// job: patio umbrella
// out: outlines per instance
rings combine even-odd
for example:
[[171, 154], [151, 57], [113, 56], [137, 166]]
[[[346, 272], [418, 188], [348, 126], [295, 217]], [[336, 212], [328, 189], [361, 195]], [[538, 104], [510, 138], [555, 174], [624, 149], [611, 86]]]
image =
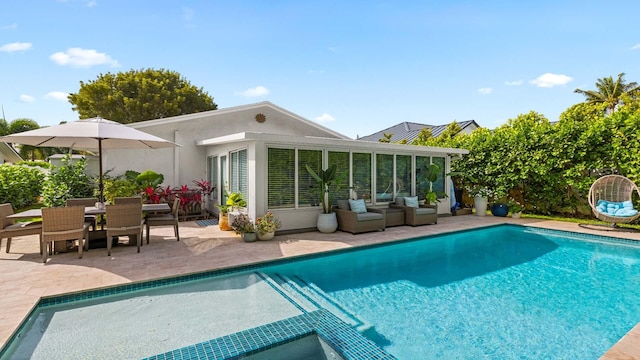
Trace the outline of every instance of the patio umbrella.
[[152, 149], [173, 147], [180, 146], [172, 142], [138, 130], [116, 122], [97, 117], [32, 130], [0, 137], [0, 142], [15, 143], [41, 147], [66, 147], [84, 149], [98, 149], [99, 155], [99, 185], [100, 201], [104, 202], [103, 183], [102, 149]]

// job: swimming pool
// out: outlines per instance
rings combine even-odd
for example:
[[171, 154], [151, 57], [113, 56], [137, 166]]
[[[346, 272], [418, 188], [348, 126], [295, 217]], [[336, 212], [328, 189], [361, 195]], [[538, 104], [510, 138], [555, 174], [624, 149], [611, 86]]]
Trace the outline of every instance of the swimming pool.
[[[225, 345], [240, 337], [239, 351], [249, 349], [253, 352], [287, 338], [295, 340], [316, 334], [344, 355], [345, 347], [373, 351], [367, 338], [399, 359], [428, 358], [598, 358], [640, 320], [640, 296], [637, 291], [640, 280], [640, 247], [628, 241], [611, 241], [602, 237], [503, 225], [476, 230], [404, 241], [395, 244], [339, 251], [329, 255], [313, 255], [294, 260], [280, 260], [264, 265], [242, 267], [43, 300], [0, 356], [11, 359], [17, 348], [32, 346], [31, 354], [52, 352], [49, 344], [69, 352], [75, 336], [65, 332], [64, 318], [89, 322], [97, 315], [131, 331], [133, 335], [113, 335], [95, 327], [77, 336], [81, 347], [116, 340], [105, 348], [127, 353], [128, 347], [147, 346], [146, 351], [130, 358], [138, 358], [155, 354], [193, 354], [213, 343]], [[95, 306], [113, 309], [101, 316]], [[243, 339], [255, 335], [257, 340], [250, 346]], [[114, 318], [128, 308], [125, 320]], [[140, 320], [133, 320], [136, 313], [147, 315]], [[273, 340], [274, 329], [278, 329], [278, 339]], [[133, 325], [121, 326], [124, 321], [132, 321]], [[366, 335], [360, 338], [353, 328]], [[100, 333], [96, 340], [86, 338]], [[149, 317], [159, 321], [155, 327]], [[178, 317], [165, 317], [175, 312]]]

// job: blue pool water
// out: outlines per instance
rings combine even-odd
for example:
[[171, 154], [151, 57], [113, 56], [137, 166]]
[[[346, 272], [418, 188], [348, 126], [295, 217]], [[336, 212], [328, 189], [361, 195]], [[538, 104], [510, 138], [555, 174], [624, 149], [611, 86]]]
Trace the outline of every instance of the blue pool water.
[[640, 321], [640, 247], [629, 243], [592, 241], [570, 236], [557, 236], [557, 232], [534, 230], [512, 226], [502, 226], [483, 230], [470, 231], [427, 239], [270, 267], [265, 272], [295, 277], [312, 286], [317, 286], [342, 307], [372, 326], [364, 333], [386, 350], [400, 359], [435, 358], [460, 359], [496, 358], [541, 359], [597, 359]]
[[403, 241], [397, 243], [275, 261], [264, 265], [252, 265], [80, 293], [43, 300], [0, 354], [1, 359], [138, 358], [230, 358], [258, 352], [286, 340], [318, 335], [342, 354], [350, 353], [352, 359], [389, 358], [378, 346], [399, 359], [597, 359], [640, 321], [640, 246], [635, 242], [516, 226], [501, 225], [487, 228]]

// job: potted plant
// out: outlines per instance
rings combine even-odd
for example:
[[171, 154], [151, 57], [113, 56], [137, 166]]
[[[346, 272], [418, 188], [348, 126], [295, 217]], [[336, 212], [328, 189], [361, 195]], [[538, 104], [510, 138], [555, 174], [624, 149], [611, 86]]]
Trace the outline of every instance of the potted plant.
[[333, 195], [329, 190], [330, 187], [336, 179], [337, 166], [333, 164], [326, 169], [316, 172], [308, 165], [306, 165], [306, 169], [316, 182], [319, 191], [320, 201], [322, 208], [322, 212], [319, 216], [317, 222], [317, 227], [320, 232], [325, 233], [332, 233], [336, 231], [338, 226], [336, 215], [332, 210], [331, 205], [333, 202]]
[[256, 220], [256, 229], [258, 240], [270, 240], [274, 237], [275, 231], [281, 227], [281, 222], [277, 219], [273, 213], [269, 212], [260, 217]]
[[439, 202], [438, 195], [447, 197], [445, 193], [438, 193], [433, 190], [433, 183], [437, 181], [440, 171], [440, 167], [436, 164], [431, 164], [426, 168], [425, 175], [425, 179], [428, 184], [428, 187], [425, 193], [425, 203], [428, 205], [434, 205]]
[[246, 242], [252, 242], [256, 240], [256, 227], [252, 221], [247, 214], [242, 213], [235, 217], [235, 218], [231, 225], [231, 227], [237, 234], [241, 235], [242, 239]]
[[491, 212], [493, 216], [506, 217], [509, 211], [509, 208], [507, 198], [507, 192], [501, 189], [497, 189], [494, 194], [494, 200], [491, 205]]
[[472, 198], [473, 196], [474, 202], [474, 206], [476, 209], [476, 216], [484, 216], [486, 215], [488, 200], [493, 195], [493, 191], [487, 187], [482, 185], [475, 185], [470, 188], [466, 190]]
[[220, 230], [224, 231], [228, 231], [232, 230], [232, 229], [229, 223], [228, 216], [229, 206], [225, 204], [226, 205], [216, 205], [216, 207], [218, 207], [220, 211], [219, 216], [219, 220], [218, 222]]
[[524, 209], [524, 206], [516, 200], [514, 198], [510, 198], [508, 204], [509, 209], [511, 213], [511, 217], [514, 218], [520, 218], [521, 214]]
[[235, 217], [241, 213], [240, 208], [245, 209], [247, 204], [242, 195], [243, 194], [234, 192], [229, 194], [228, 195], [226, 203], [228, 207], [228, 211], [229, 223], [233, 223]]

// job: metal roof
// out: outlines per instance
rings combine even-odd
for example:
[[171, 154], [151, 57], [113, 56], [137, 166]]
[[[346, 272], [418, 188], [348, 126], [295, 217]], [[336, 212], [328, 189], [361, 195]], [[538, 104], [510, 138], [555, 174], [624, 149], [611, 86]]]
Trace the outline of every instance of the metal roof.
[[[377, 141], [383, 138], [385, 133], [392, 133], [393, 135], [390, 140], [392, 142], [398, 142], [404, 139], [410, 144], [418, 135], [423, 128], [427, 128], [431, 129], [432, 136], [435, 137], [439, 136], [450, 124], [442, 125], [433, 125], [411, 122], [403, 122], [388, 128], [366, 136], [359, 137], [357, 140], [370, 141]], [[473, 124], [479, 127], [477, 123], [473, 120], [466, 120], [468, 121], [457, 122], [459, 126], [463, 129]]]

